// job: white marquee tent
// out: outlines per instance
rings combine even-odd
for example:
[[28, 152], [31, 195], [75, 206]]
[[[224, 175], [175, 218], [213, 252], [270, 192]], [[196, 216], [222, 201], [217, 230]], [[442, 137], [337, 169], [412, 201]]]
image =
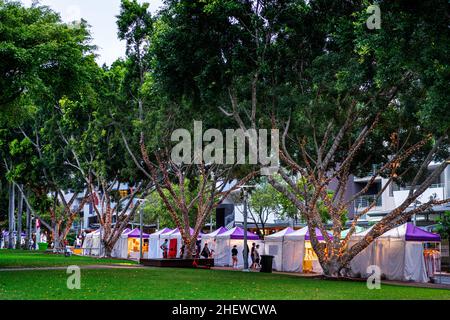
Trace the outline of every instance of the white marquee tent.
[[94, 256], [99, 256], [100, 252], [100, 229], [98, 229], [94, 231], [87, 234], [84, 240], [82, 247], [83, 251], [83, 255]]
[[[286, 235], [284, 237], [282, 253], [282, 271], [291, 272], [304, 272], [304, 265], [309, 269], [307, 270], [316, 273], [322, 273], [322, 269], [311, 245], [308, 227], [304, 227]], [[323, 240], [322, 234], [318, 228], [316, 228], [316, 235], [319, 241]]]
[[283, 243], [286, 235], [287, 235], [295, 231], [290, 227], [288, 227], [278, 232], [265, 237], [264, 242], [265, 254], [274, 256], [273, 261], [273, 269], [279, 271], [283, 270], [282, 264], [283, 260]]
[[[177, 242], [176, 256], [179, 257], [180, 255], [180, 250], [183, 244], [182, 237], [180, 232], [177, 228], [173, 229], [173, 230], [160, 235], [160, 241], [161, 245], [165, 240], [165, 239], [169, 239], [169, 244], [171, 240], [175, 239]], [[193, 235], [195, 229], [191, 228], [190, 229], [190, 235]], [[201, 232], [198, 236], [198, 240], [200, 240], [203, 235]], [[162, 251], [161, 254], [162, 256]]]
[[[365, 278], [369, 276], [367, 269], [368, 266], [373, 265], [380, 267], [382, 275], [391, 280], [411, 281], [420, 282], [429, 282], [429, 277], [424, 257], [424, 243], [440, 243], [440, 236], [432, 233], [427, 232], [415, 226], [411, 223], [406, 223], [385, 233], [372, 242], [369, 246], [357, 255], [350, 264], [353, 274], [358, 275]], [[370, 231], [370, 229], [363, 232], [353, 235], [349, 242], [349, 246], [353, 245]]]
[[[230, 230], [221, 234], [216, 237], [216, 249], [214, 259], [214, 266], [231, 266], [232, 264], [231, 251], [233, 246], [236, 245], [238, 252], [238, 268], [242, 268], [244, 265], [243, 253], [244, 243], [244, 229], [237, 227], [235, 227]], [[260, 254], [264, 252], [264, 243], [260, 240], [258, 236], [252, 233], [247, 231], [247, 236], [249, 249], [251, 249], [252, 243], [260, 244], [259, 250]], [[251, 264], [251, 259], [249, 251], [248, 256], [249, 267]]]
[[164, 228], [152, 234], [150, 234], [149, 247], [149, 259], [163, 258], [163, 253], [160, 247], [162, 245], [161, 238], [162, 235], [168, 233], [172, 232], [177, 229]]
[[217, 236], [224, 233], [228, 231], [229, 230], [223, 227], [220, 227], [220, 228], [210, 233], [204, 234], [202, 235], [201, 244], [201, 248], [203, 249], [206, 243], [207, 243], [210, 250], [214, 250], [215, 253], [216, 251], [216, 240]]
[[112, 257], [127, 259], [128, 257], [128, 235], [132, 230], [128, 228], [126, 228], [122, 233], [118, 240], [117, 241], [111, 253]]

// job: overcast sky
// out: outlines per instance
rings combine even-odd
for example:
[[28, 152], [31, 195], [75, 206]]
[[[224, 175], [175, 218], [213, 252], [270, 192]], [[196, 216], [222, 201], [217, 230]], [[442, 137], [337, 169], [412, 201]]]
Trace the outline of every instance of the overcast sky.
[[[98, 54], [97, 62], [100, 64], [106, 63], [109, 65], [118, 58], [125, 56], [125, 44], [117, 39], [117, 29], [115, 16], [119, 14], [120, 10], [120, 0], [40, 0], [40, 4], [49, 6], [61, 15], [63, 22], [69, 22], [83, 18], [91, 25], [91, 32], [93, 39], [93, 44], [98, 46], [97, 54]], [[162, 4], [162, 0], [141, 0], [138, 2], [146, 2], [150, 3], [150, 9], [154, 14]], [[27, 6], [31, 5], [32, 0], [20, 0]]]

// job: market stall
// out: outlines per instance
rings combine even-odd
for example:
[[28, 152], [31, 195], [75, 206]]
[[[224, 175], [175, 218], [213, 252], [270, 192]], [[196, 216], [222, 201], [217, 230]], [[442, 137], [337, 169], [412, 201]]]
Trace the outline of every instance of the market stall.
[[161, 235], [163, 235], [171, 232], [177, 229], [164, 228], [164, 229], [158, 231], [152, 234], [150, 234], [149, 243], [149, 259], [163, 258], [163, 253], [160, 247], [162, 243], [161, 242]]
[[220, 228], [210, 233], [202, 235], [201, 244], [201, 248], [202, 250], [207, 243], [210, 250], [214, 250], [214, 254], [216, 251], [216, 240], [217, 236], [224, 233], [228, 231], [229, 230], [223, 227], [220, 227]]
[[[303, 228], [295, 231], [286, 235], [285, 235], [283, 243], [282, 270], [288, 272], [303, 272], [322, 273], [322, 269], [317, 257], [311, 245], [309, 231], [308, 227], [303, 227]], [[315, 231], [318, 241], [324, 241], [323, 236], [320, 230], [316, 227]], [[330, 239], [332, 237], [329, 233]]]
[[266, 255], [270, 255], [274, 256], [273, 261], [273, 269], [279, 271], [283, 271], [282, 265], [283, 259], [283, 243], [286, 235], [293, 233], [295, 231], [290, 227], [289, 227], [271, 235], [265, 237], [264, 242], [264, 252]]
[[[5, 231], [2, 231], [2, 236], [0, 240], [0, 249], [3, 249], [8, 247], [9, 235], [9, 231]], [[17, 231], [13, 231], [13, 245], [14, 249], [16, 247], [17, 235]], [[23, 245], [25, 244], [26, 234], [27, 233], [23, 232], [21, 234], [21, 245]]]
[[[180, 256], [180, 251], [183, 244], [183, 242], [182, 237], [180, 232], [177, 228], [171, 231], [160, 235], [160, 241], [161, 245], [165, 240], [166, 239], [168, 239], [169, 245], [168, 257], [171, 258], [179, 258]], [[194, 229], [193, 228], [189, 228], [191, 237], [194, 233]], [[197, 240], [201, 240], [203, 234], [199, 233]], [[162, 251], [161, 254], [162, 256]]]
[[[135, 229], [128, 233], [126, 235], [128, 239], [128, 258], [130, 259], [139, 260], [140, 250], [140, 242], [141, 234], [139, 228], [135, 228]], [[149, 244], [149, 234], [145, 233], [142, 233], [142, 237], [143, 245], [142, 247], [143, 257], [145, 260], [148, 256]]]
[[[415, 226], [411, 223], [406, 223], [385, 233], [372, 242], [368, 247], [361, 252], [352, 260], [350, 264], [353, 275], [368, 278], [367, 266], [374, 265], [380, 267], [382, 276], [390, 280], [412, 281], [419, 282], [429, 282], [429, 278], [433, 276], [435, 272], [440, 271], [440, 236], [423, 230]], [[349, 243], [350, 247], [364, 237], [370, 230], [354, 235]]]
[[117, 241], [111, 253], [112, 257], [127, 259], [128, 257], [128, 234], [132, 231], [130, 228], [126, 228], [122, 233], [121, 235]]
[[[221, 234], [216, 237], [216, 250], [214, 258], [214, 266], [232, 266], [231, 250], [235, 244], [239, 253], [238, 256], [238, 268], [242, 268], [244, 265], [243, 253], [244, 243], [244, 229], [237, 227], [235, 227], [230, 230]], [[250, 250], [253, 242], [260, 245], [259, 253], [264, 253], [264, 244], [257, 235], [247, 231], [247, 237], [249, 250]], [[249, 267], [251, 264], [250, 251], [249, 251], [248, 257]]]
[[82, 246], [83, 255], [92, 256], [99, 256], [100, 252], [100, 242], [101, 244], [100, 237], [100, 229], [94, 230], [96, 231], [91, 232], [86, 235], [84, 240]]

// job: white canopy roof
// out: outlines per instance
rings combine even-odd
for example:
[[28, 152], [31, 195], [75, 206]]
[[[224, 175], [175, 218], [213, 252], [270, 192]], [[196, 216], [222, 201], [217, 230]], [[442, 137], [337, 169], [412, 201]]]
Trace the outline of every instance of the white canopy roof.
[[174, 230], [170, 229], [171, 228], [165, 228], [160, 230], [154, 233], [150, 234], [150, 238], [159, 238], [160, 236], [161, 235], [167, 233]]
[[269, 235], [264, 238], [265, 241], [283, 241], [284, 237], [289, 234], [293, 233], [294, 231], [291, 227], [287, 227], [287, 228], [273, 234]]

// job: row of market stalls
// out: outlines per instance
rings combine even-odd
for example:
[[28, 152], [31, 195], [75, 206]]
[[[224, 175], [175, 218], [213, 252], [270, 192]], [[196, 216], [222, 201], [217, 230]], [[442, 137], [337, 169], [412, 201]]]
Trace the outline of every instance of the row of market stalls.
[[[406, 281], [427, 282], [434, 273], [440, 271], [440, 236], [422, 230], [409, 222], [387, 232], [378, 238], [352, 260], [350, 267], [352, 274], [356, 277], [369, 277], [368, 267], [374, 265], [380, 267], [382, 274], [386, 279]], [[248, 245], [250, 249], [252, 244], [259, 245], [259, 253], [274, 256], [273, 263], [273, 270], [287, 272], [310, 273], [321, 273], [322, 269], [311, 244], [308, 226], [297, 230], [287, 228], [279, 232], [265, 237], [264, 241], [260, 240], [258, 236], [247, 231]], [[238, 227], [228, 230], [222, 227], [211, 233], [198, 235], [197, 241], [202, 249], [206, 243], [213, 254], [215, 266], [232, 266], [231, 249], [236, 245], [239, 253], [237, 266], [243, 268], [244, 230]], [[178, 229], [166, 228], [150, 235], [143, 234], [144, 243], [143, 248], [144, 258], [154, 259], [162, 258], [163, 253], [160, 247], [167, 239], [169, 244], [168, 258], [179, 258], [183, 243], [181, 235]], [[140, 236], [139, 229], [126, 229], [113, 249], [112, 256], [120, 258], [137, 259], [139, 255], [139, 244]], [[83, 246], [85, 255], [100, 255], [100, 232], [96, 231], [87, 235]], [[354, 245], [370, 231], [358, 227], [355, 234], [350, 237], [349, 246]], [[324, 241], [320, 229], [315, 230], [319, 241]], [[347, 235], [348, 230], [341, 233], [341, 239]], [[252, 259], [249, 254], [249, 266]], [[194, 232], [191, 227], [190, 232]], [[331, 234], [327, 235], [332, 238]]]
[[[135, 260], [139, 259], [140, 247], [140, 231], [138, 228], [132, 229], [127, 228], [122, 233], [115, 245], [111, 253], [112, 257], [126, 259], [133, 259]], [[99, 229], [86, 235], [82, 247], [82, 254], [89, 256], [100, 256], [104, 250], [101, 245], [101, 230]], [[144, 233], [142, 234], [143, 244], [143, 252], [144, 258], [147, 258], [149, 247], [149, 234]]]
[[[440, 245], [441, 239], [439, 235], [424, 231], [409, 222], [387, 232], [375, 240], [352, 260], [350, 267], [353, 276], [366, 278], [370, 276], [368, 267], [374, 265], [380, 268], [382, 277], [391, 280], [422, 282], [429, 282], [431, 276], [440, 271]], [[307, 227], [296, 231], [288, 228], [265, 238], [265, 253], [274, 256], [273, 265], [274, 270], [289, 272], [311, 272], [318, 273], [322, 272], [318, 259], [312, 248]], [[355, 234], [350, 237], [349, 248], [355, 244], [364, 237], [370, 230], [357, 229]], [[316, 229], [319, 241], [324, 241], [320, 231]], [[348, 230], [341, 233], [341, 239], [347, 235]]]
[[[200, 233], [197, 239], [202, 250], [207, 243], [210, 250], [213, 251], [214, 265], [217, 266], [232, 266], [231, 250], [236, 244], [238, 252], [242, 253], [244, 248], [244, 231], [242, 228], [236, 227], [229, 230], [222, 227], [211, 233], [207, 234]], [[160, 247], [165, 241], [167, 238], [169, 245], [168, 258], [179, 258], [182, 244], [183, 244], [181, 235], [178, 229], [173, 229], [173, 230], [165, 228], [155, 233], [150, 235], [150, 245], [149, 258], [152, 259], [162, 258], [163, 253]], [[260, 240], [258, 236], [247, 231], [248, 244], [250, 248], [253, 243], [260, 245], [260, 253], [264, 253], [264, 242]], [[243, 255], [238, 256], [238, 267], [243, 267], [244, 264]], [[192, 236], [194, 231], [191, 227], [190, 231]], [[251, 265], [251, 258], [249, 257], [249, 262]]]

